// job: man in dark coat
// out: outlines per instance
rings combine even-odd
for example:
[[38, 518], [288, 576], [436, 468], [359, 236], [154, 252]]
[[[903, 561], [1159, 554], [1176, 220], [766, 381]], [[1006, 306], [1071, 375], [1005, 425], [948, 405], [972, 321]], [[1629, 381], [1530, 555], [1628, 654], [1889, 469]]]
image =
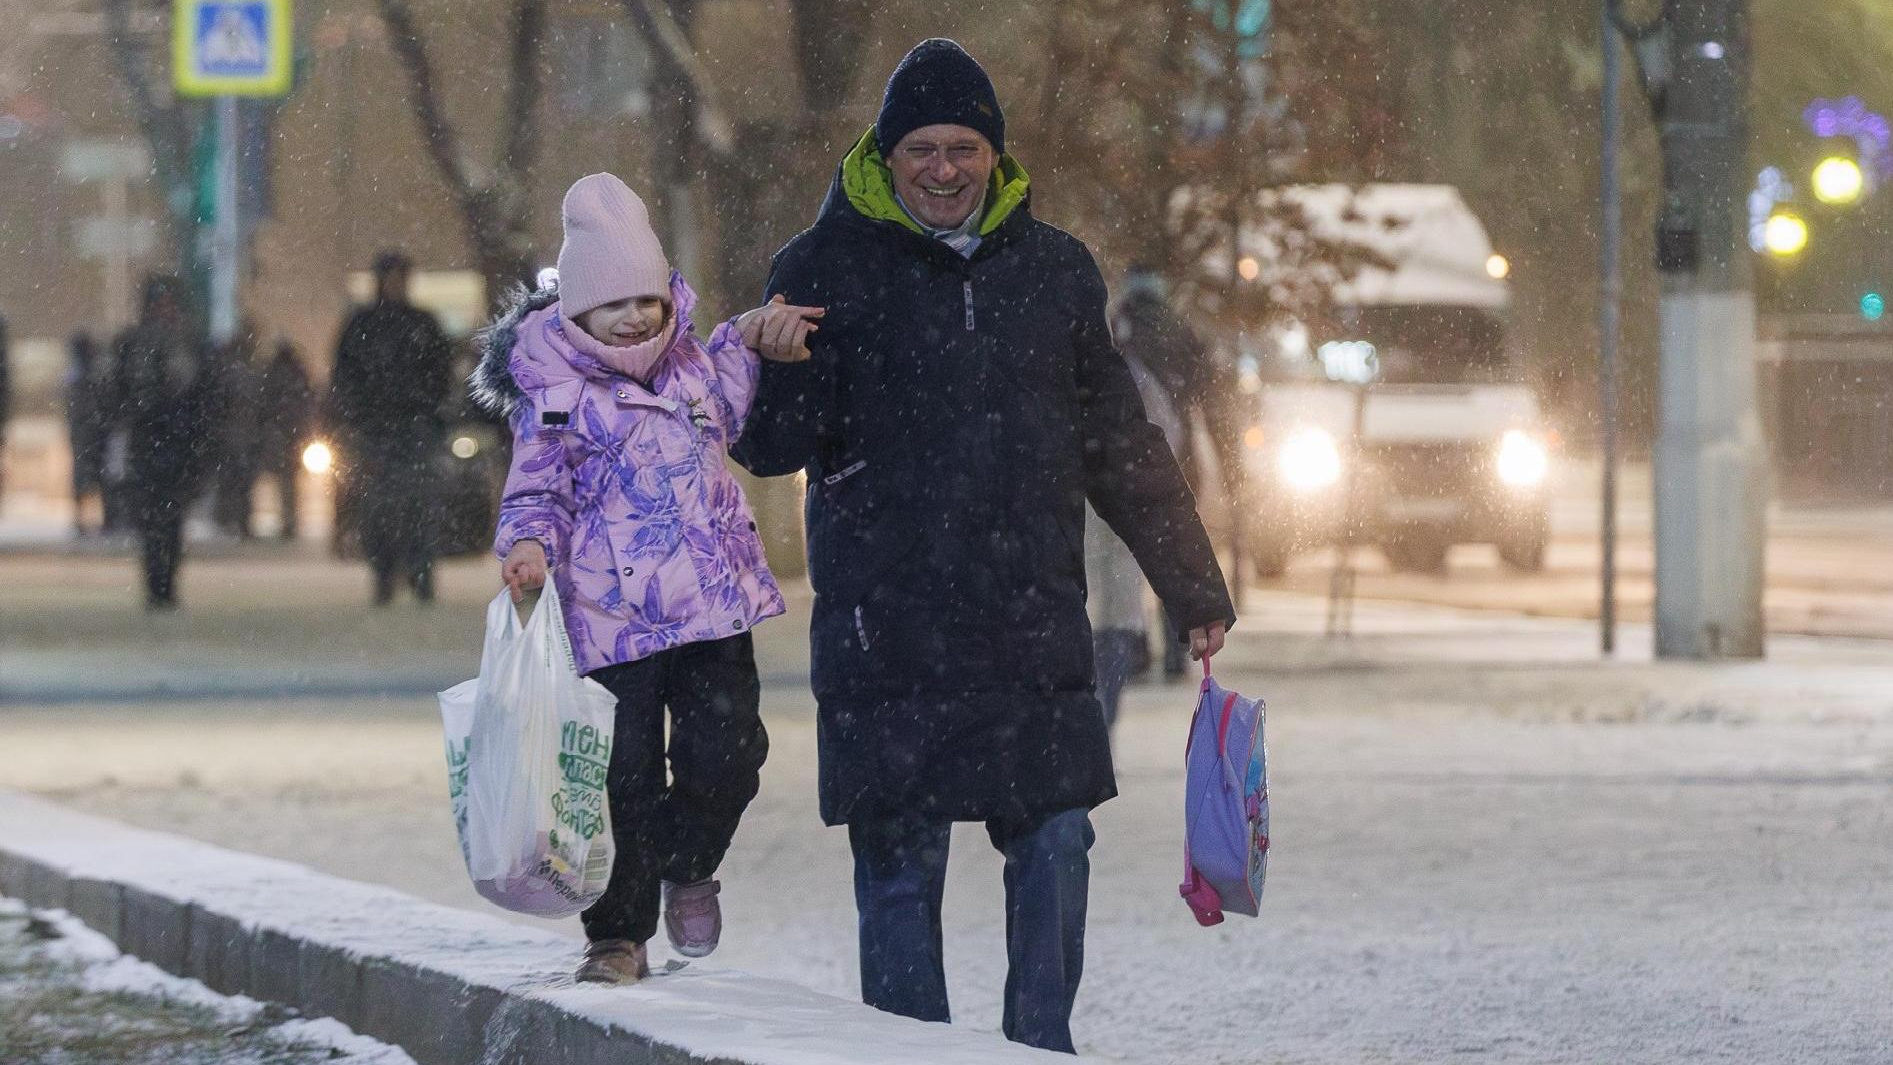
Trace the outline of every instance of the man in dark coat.
[[280, 537], [285, 540], [295, 539], [298, 523], [298, 481], [304, 447], [314, 418], [314, 400], [308, 375], [294, 346], [288, 340], [279, 341], [274, 355], [260, 376], [258, 416], [258, 469], [262, 475], [273, 477], [277, 483], [282, 519]]
[[208, 459], [210, 386], [205, 343], [191, 327], [183, 306], [182, 288], [175, 278], [158, 275], [147, 279], [140, 320], [117, 341], [116, 359], [123, 372], [122, 414], [128, 431], [127, 491], [131, 520], [141, 537], [148, 610], [171, 610], [177, 606], [176, 575], [182, 560], [182, 536], [185, 513], [202, 481]]
[[247, 540], [252, 537], [253, 486], [259, 471], [258, 433], [260, 373], [257, 363], [256, 325], [246, 319], [228, 342], [212, 349], [217, 408], [214, 417], [217, 440], [212, 518], [225, 534]]
[[342, 329], [331, 379], [330, 425], [337, 436], [358, 520], [361, 542], [374, 572], [374, 602], [382, 606], [391, 601], [398, 579], [405, 579], [421, 602], [432, 601], [437, 494], [435, 465], [444, 434], [443, 404], [450, 390], [451, 349], [435, 318], [408, 302], [409, 260], [399, 252], [385, 252], [375, 262], [376, 298], [372, 304], [355, 310]]
[[1081, 242], [1031, 216], [1026, 171], [1004, 151], [1004, 122], [990, 79], [956, 43], [930, 39], [911, 52], [890, 79], [877, 123], [845, 158], [816, 223], [778, 253], [767, 291], [797, 305], [826, 307], [807, 361], [766, 364], [736, 458], [758, 475], [807, 471], [808, 563], [816, 596], [811, 631], [813, 684], [818, 701], [821, 816], [848, 827], [854, 855], [864, 1002], [918, 1019], [949, 1020], [942, 961], [940, 910], [951, 822], [982, 821], [1004, 855], [1009, 961], [1003, 1030], [1013, 1040], [1070, 1052], [1069, 1018], [1082, 966], [1091, 808], [1116, 794], [1107, 730], [1096, 698], [1082, 569], [1085, 500], [1127, 541], [1165, 603], [1178, 636], [1213, 654], [1233, 616], [1224, 582], [1187, 488], [1160, 431], [1146, 421], [1134, 382], [1108, 336], [1105, 284]]

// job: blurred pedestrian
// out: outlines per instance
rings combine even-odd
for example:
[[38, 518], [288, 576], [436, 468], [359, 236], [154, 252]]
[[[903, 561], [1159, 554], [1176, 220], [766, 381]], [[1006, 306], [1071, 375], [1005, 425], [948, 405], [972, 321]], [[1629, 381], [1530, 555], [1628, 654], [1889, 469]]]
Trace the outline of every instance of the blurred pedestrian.
[[361, 542], [373, 572], [375, 605], [391, 603], [398, 583], [405, 581], [420, 602], [433, 601], [438, 462], [445, 429], [444, 407], [451, 383], [451, 349], [434, 316], [408, 302], [411, 262], [402, 252], [380, 253], [374, 264], [375, 294], [373, 303], [355, 310], [341, 329], [330, 385], [329, 424], [337, 440]]
[[776, 303], [717, 328], [706, 345], [695, 337], [689, 315], [696, 295], [668, 264], [639, 197], [609, 173], [575, 182], [565, 198], [557, 287], [524, 296], [487, 333], [485, 356], [475, 376], [477, 399], [510, 418], [516, 440], [494, 544], [515, 597], [555, 579], [577, 667], [618, 697], [606, 780], [615, 860], [606, 892], [581, 915], [588, 943], [577, 980], [629, 984], [648, 974], [647, 941], [655, 934], [661, 898], [665, 930], [675, 951], [694, 958], [715, 950], [722, 929], [716, 870], [758, 785], [767, 748], [751, 632], [756, 623], [785, 611], [746, 500], [725, 459], [729, 441], [741, 431], [758, 374], [758, 347], [784, 355], [806, 335], [806, 312]]
[[98, 355], [98, 346], [89, 333], [81, 331], [73, 334], [69, 341], [69, 364], [64, 383], [65, 400], [72, 465], [71, 481], [74, 510], [74, 532], [80, 536], [89, 535], [86, 516], [90, 500], [97, 494], [103, 500], [107, 426], [106, 421], [110, 382], [109, 369]]
[[147, 279], [139, 321], [116, 342], [125, 373], [124, 414], [129, 433], [127, 490], [132, 521], [141, 538], [147, 609], [172, 610], [178, 605], [176, 577], [182, 560], [184, 513], [200, 487], [209, 453], [208, 413], [211, 383], [205, 344], [189, 323], [181, 286], [175, 277], [155, 274]]
[[103, 531], [109, 536], [135, 531], [134, 502], [131, 489], [130, 349], [122, 343], [122, 334], [112, 342], [105, 365], [100, 371], [99, 415], [103, 433], [102, 485]]
[[258, 424], [260, 378], [254, 322], [246, 319], [228, 342], [215, 348], [213, 393], [215, 405], [211, 421], [216, 439], [212, 520], [223, 534], [245, 540], [252, 538], [253, 489], [260, 465]]
[[257, 469], [260, 475], [272, 478], [277, 488], [281, 518], [280, 539], [294, 540], [298, 526], [298, 483], [302, 465], [302, 452], [308, 443], [315, 417], [315, 401], [308, 374], [293, 343], [282, 339], [260, 375], [257, 412]]
[[1005, 859], [1008, 970], [1002, 1028], [1013, 1041], [1071, 1052], [1070, 1016], [1082, 974], [1093, 808], [1116, 794], [1107, 731], [1096, 700], [1083, 575], [1083, 505], [1087, 499], [1130, 544], [1196, 655], [1220, 649], [1233, 611], [1210, 543], [1163, 435], [1145, 420], [1134, 383], [1110, 340], [1104, 281], [1084, 244], [1035, 217], [1026, 170], [1005, 151], [1005, 124], [991, 79], [957, 43], [935, 38], [913, 48], [888, 80], [877, 122], [846, 154], [815, 223], [777, 253], [768, 292], [827, 310], [807, 361], [765, 364], [737, 459], [759, 476], [806, 472], [813, 684], [818, 704], [822, 819], [847, 826], [853, 852], [863, 1001], [884, 1011], [947, 1022], [941, 905], [953, 822], [980, 821]]
[[[1225, 499], [1239, 511], [1243, 490], [1241, 438], [1242, 426], [1238, 411], [1240, 393], [1234, 368], [1218, 358], [1171, 305], [1167, 281], [1154, 267], [1139, 262], [1126, 271], [1123, 294], [1111, 318], [1113, 339], [1125, 356], [1146, 367], [1183, 421], [1181, 437], [1170, 440], [1192, 490], [1200, 497], [1204, 487], [1192, 440], [1199, 425], [1208, 437], [1220, 471]], [[1185, 668], [1180, 646], [1166, 641], [1163, 659], [1164, 674], [1173, 678], [1181, 676]], [[1242, 523], [1238, 519], [1231, 535], [1239, 535]]]
[[[1115, 726], [1122, 690], [1130, 677], [1148, 668], [1150, 655], [1146, 593], [1147, 583], [1131, 550], [1087, 503], [1084, 535], [1087, 606], [1092, 628], [1097, 693], [1108, 728]], [[1128, 356], [1124, 359], [1141, 396], [1146, 419], [1161, 430], [1173, 454], [1185, 441], [1186, 427], [1163, 388], [1142, 363]]]

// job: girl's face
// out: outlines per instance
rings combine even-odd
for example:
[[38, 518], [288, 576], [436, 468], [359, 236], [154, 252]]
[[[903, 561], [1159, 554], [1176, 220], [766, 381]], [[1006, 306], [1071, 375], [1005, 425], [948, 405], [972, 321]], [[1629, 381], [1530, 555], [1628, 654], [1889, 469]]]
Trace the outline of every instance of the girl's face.
[[599, 342], [616, 347], [627, 347], [648, 341], [660, 334], [666, 324], [669, 308], [667, 302], [654, 297], [635, 297], [617, 301], [597, 307], [578, 316], [577, 325]]

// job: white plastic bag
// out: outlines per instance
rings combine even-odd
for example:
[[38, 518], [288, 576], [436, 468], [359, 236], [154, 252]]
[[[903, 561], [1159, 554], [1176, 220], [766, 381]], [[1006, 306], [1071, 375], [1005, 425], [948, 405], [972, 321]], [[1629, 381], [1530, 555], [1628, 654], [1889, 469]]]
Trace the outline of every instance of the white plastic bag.
[[504, 909], [546, 917], [568, 916], [584, 910], [604, 892], [613, 859], [606, 779], [613, 734], [615, 698], [601, 685], [577, 674], [555, 588], [549, 582], [522, 626], [508, 591], [502, 590], [488, 607], [480, 676], [440, 693], [452, 807], [466, 865], [480, 895]]

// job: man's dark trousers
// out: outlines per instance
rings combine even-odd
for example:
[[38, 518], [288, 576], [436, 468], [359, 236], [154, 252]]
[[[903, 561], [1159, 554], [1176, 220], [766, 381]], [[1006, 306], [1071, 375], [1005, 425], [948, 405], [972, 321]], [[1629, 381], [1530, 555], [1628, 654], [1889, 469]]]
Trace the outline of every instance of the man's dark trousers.
[[149, 491], [141, 501], [137, 517], [142, 549], [142, 559], [148, 606], [161, 608], [175, 606], [177, 601], [176, 580], [182, 557], [183, 528], [185, 517], [185, 502], [179, 498], [183, 492], [169, 493]]
[[[991, 843], [1004, 855], [1008, 957], [1003, 1029], [1007, 1039], [1048, 1050], [1074, 1052], [1069, 1022], [1082, 972], [1089, 871], [1088, 850], [1095, 837], [1085, 809], [1074, 809], [1027, 819], [987, 821]], [[950, 821], [911, 816], [850, 822], [849, 835], [854, 855], [863, 1002], [882, 1010], [929, 1021], [950, 1021], [944, 971], [941, 912], [951, 831]]]
[[409, 447], [376, 449], [362, 457], [359, 504], [361, 544], [374, 572], [377, 601], [386, 601], [400, 580], [405, 580], [421, 599], [432, 599], [432, 570], [436, 549], [435, 528], [441, 518], [436, 503], [438, 492], [425, 444], [418, 441]]

